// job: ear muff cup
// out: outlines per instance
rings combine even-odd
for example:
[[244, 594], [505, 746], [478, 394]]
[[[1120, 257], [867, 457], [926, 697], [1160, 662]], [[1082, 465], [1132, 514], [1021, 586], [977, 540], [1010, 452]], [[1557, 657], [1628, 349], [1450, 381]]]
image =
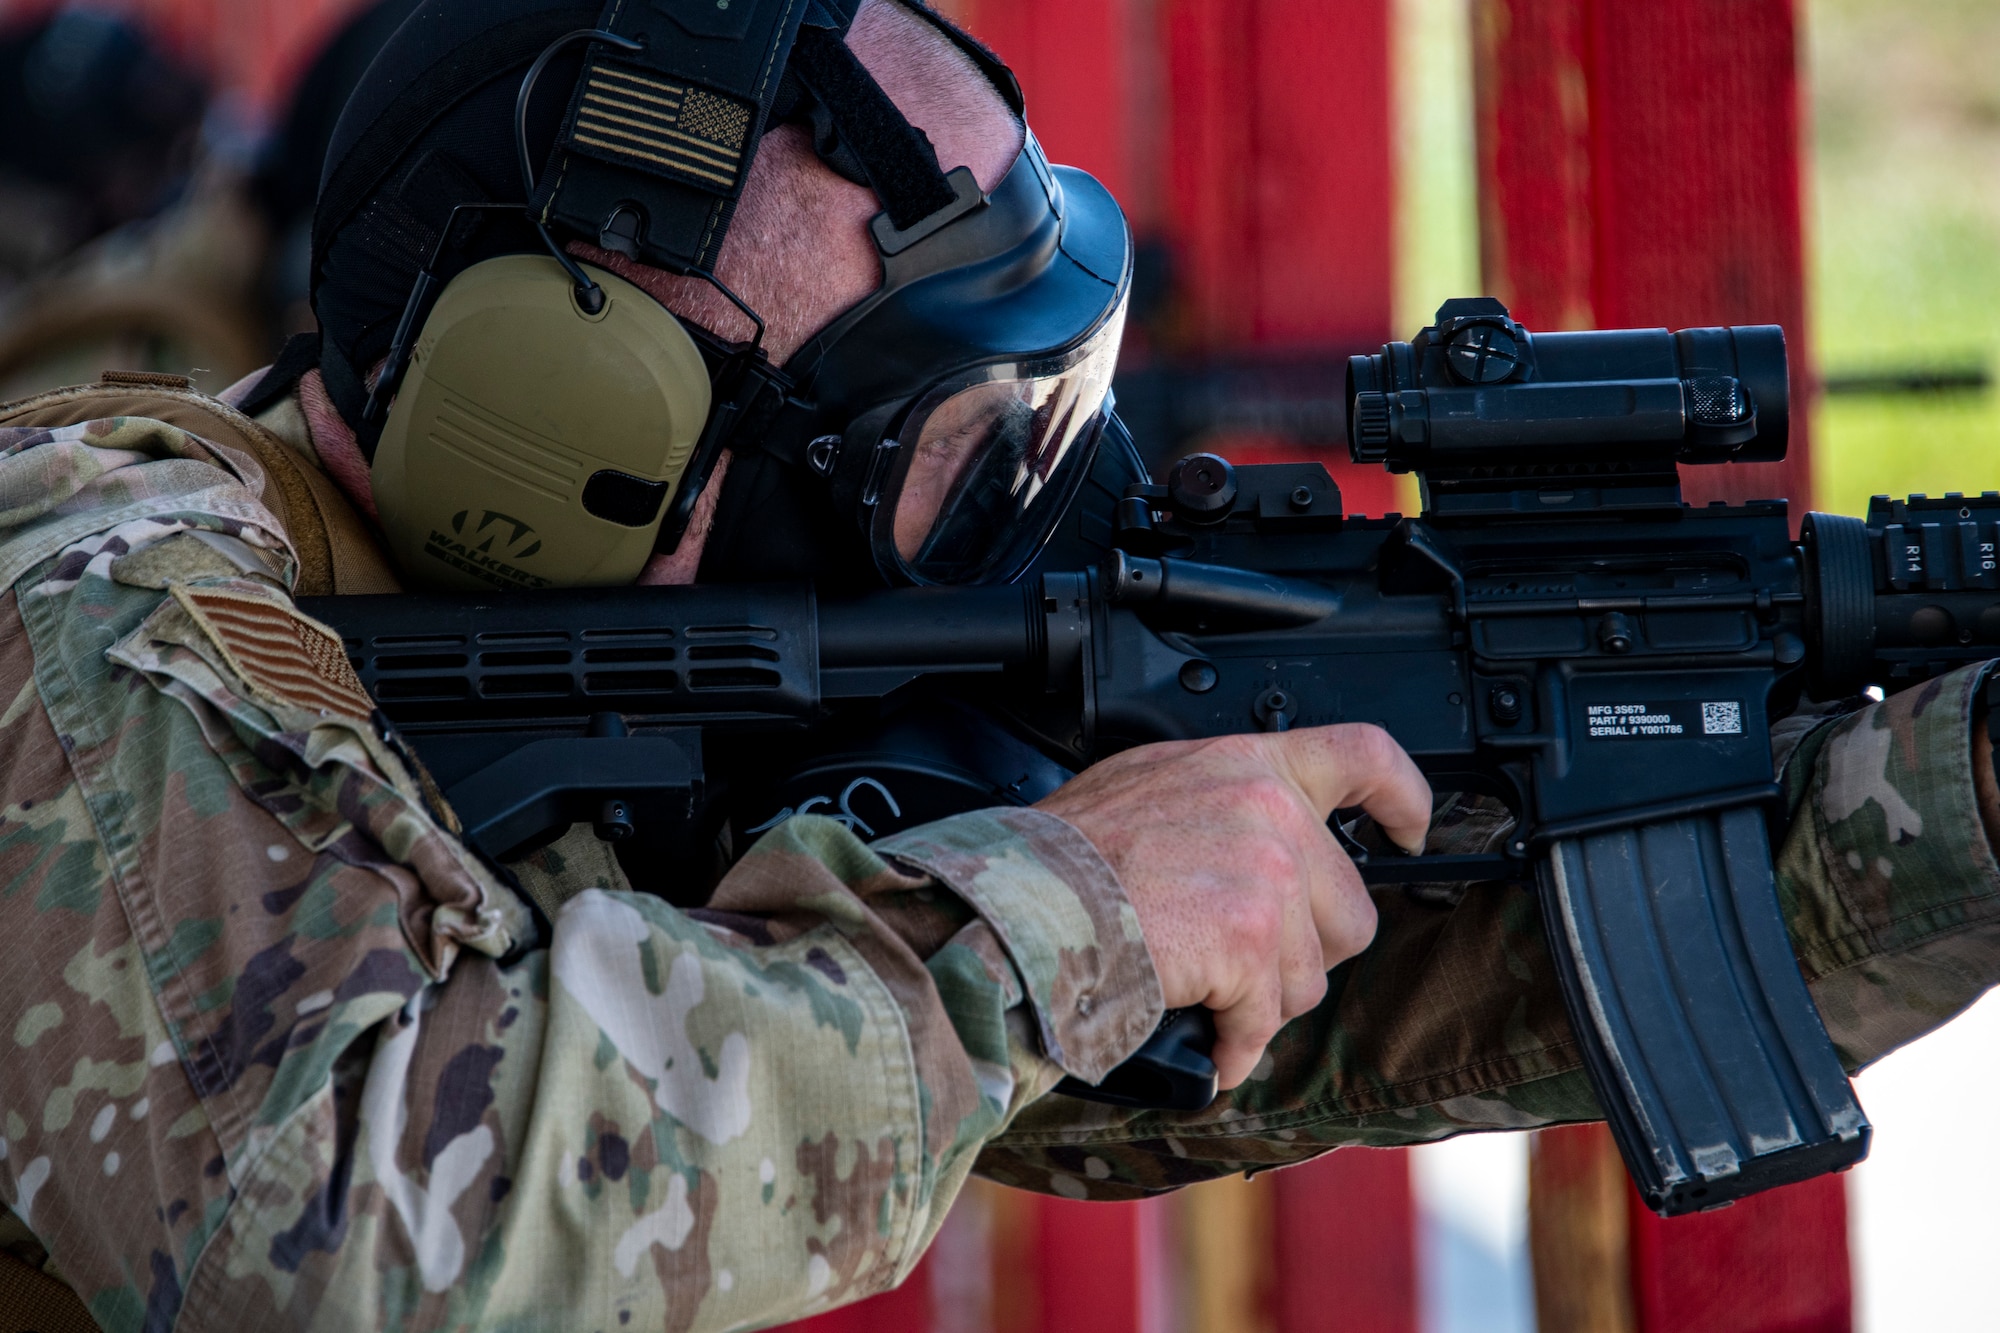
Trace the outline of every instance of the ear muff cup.
[[437, 591], [628, 585], [653, 554], [656, 535], [711, 411], [711, 382], [697, 345], [677, 318], [641, 289], [601, 269], [588, 269], [608, 299], [595, 316], [578, 307], [572, 282], [552, 256], [510, 255], [476, 264], [446, 286], [424, 327], [373, 459], [373, 493], [392, 555], [411, 584]]

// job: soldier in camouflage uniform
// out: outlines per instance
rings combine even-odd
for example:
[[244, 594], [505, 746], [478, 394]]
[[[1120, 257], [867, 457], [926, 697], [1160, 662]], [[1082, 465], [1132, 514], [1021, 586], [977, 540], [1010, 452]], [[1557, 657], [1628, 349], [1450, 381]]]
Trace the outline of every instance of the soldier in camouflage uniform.
[[[634, 893], [588, 839], [570, 838], [505, 876], [469, 852], [348, 669], [337, 639], [290, 606], [300, 561], [258, 460], [159, 420], [125, 417], [0, 433], [0, 911], [20, 960], [0, 979], [0, 1037], [14, 1042], [0, 1085], [0, 1179], [16, 1252], [38, 1246], [104, 1328], [735, 1328], [780, 1321], [888, 1289], [912, 1269], [969, 1172], [1074, 1198], [1127, 1198], [1355, 1144], [1387, 1145], [1596, 1117], [1530, 895], [1518, 886], [1368, 895], [1318, 823], [1333, 806], [1369, 802], [1405, 842], [1423, 828], [1413, 768], [1360, 728], [1140, 750], [1103, 765], [1035, 810], [982, 811], [866, 846], [838, 823], [800, 816], [764, 836], [697, 912]], [[1835, 1042], [1856, 1067], [1952, 1017], [2000, 971], [2000, 884], [1988, 834], [2000, 814], [1973, 670], [1861, 709], [1794, 718], [1777, 755], [1792, 810], [1779, 870], [1796, 951]], [[1199, 1115], [1133, 1114], [1043, 1095], [1065, 1073], [1094, 1081], [1134, 1051], [1171, 1001], [1268, 1011], [1236, 1034], [1231, 1092]], [[1503, 834], [1491, 810], [1452, 804], [1435, 820], [1435, 842], [1462, 851]], [[338, 453], [332, 425], [287, 406], [303, 456]], [[1208, 952], [1265, 983], [1231, 995]], [[546, 937], [514, 884], [558, 909]], [[1198, 792], [1208, 813], [1169, 836]], [[1296, 980], [1338, 962], [1322, 990]]]

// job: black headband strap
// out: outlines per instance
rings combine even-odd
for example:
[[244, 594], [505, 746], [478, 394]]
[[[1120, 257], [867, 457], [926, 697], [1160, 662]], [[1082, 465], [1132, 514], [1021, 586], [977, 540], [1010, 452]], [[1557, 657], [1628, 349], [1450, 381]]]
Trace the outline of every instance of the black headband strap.
[[[754, 154], [773, 114], [794, 99], [786, 74], [824, 111], [817, 148], [847, 174], [861, 174], [882, 202], [894, 232], [907, 232], [929, 219], [963, 212], [966, 192], [946, 177], [927, 137], [905, 117], [843, 41], [856, 7], [853, 0], [611, 0], [598, 26], [643, 45], [637, 52], [592, 48], [533, 209], [544, 222], [555, 222], [639, 261], [679, 271], [713, 269]], [[991, 54], [920, 5], [915, 9], [961, 48], [1018, 111], [1018, 87]]]
[[849, 151], [898, 231], [905, 231], [954, 204], [958, 195], [940, 167], [934, 148], [923, 131], [910, 123], [838, 34], [825, 28], [802, 29], [792, 53], [791, 68], [805, 89], [825, 108], [840, 141], [838, 147]]

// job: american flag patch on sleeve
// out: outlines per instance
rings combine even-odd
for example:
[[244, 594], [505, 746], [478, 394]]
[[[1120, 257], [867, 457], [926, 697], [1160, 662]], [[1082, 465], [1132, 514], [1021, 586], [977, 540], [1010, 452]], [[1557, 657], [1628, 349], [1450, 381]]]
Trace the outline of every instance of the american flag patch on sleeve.
[[651, 173], [677, 176], [710, 191], [731, 192], [737, 185], [753, 110], [749, 105], [694, 86], [674, 82], [637, 67], [600, 59], [587, 68], [576, 122], [568, 140], [572, 146], [596, 156], [636, 166]]
[[196, 622], [256, 700], [264, 705], [281, 704], [321, 715], [366, 722], [376, 707], [355, 673], [339, 636], [280, 601], [255, 595], [175, 585], [172, 595]]

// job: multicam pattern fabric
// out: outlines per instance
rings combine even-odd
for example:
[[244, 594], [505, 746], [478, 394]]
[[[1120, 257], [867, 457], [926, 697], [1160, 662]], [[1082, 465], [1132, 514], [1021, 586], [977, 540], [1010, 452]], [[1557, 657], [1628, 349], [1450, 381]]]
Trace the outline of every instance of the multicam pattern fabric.
[[[1042, 1095], [1066, 1072], [1093, 1079], [1120, 1061], [1157, 1021], [1161, 998], [1132, 911], [1106, 865], [1068, 825], [1034, 812], [982, 812], [865, 847], [838, 823], [800, 817], [767, 835], [693, 914], [631, 892], [601, 848], [566, 839], [507, 873], [466, 852], [398, 745], [374, 729], [283, 595], [294, 564], [251, 464], [155, 423], [126, 421], [0, 438], [0, 925], [20, 944], [0, 986], [0, 1192], [0, 1248], [60, 1270], [105, 1328], [750, 1327], [881, 1291], [909, 1272], [969, 1171], [1072, 1197], [1127, 1197], [1359, 1143], [1390, 1144], [1594, 1116], [1529, 894], [1513, 885], [1380, 893], [1377, 944], [1336, 972], [1327, 1002], [1286, 1030], [1246, 1087], [1199, 1116], [1132, 1115]], [[1972, 673], [1848, 714], [1808, 718], [1786, 732], [1794, 819], [1781, 866], [1795, 941], [1836, 1040], [1857, 1064], [1949, 1017], [1993, 976], [2000, 882], [1981, 822], [2000, 802], [1971, 772]], [[1437, 820], [1440, 847], [1485, 843], [1505, 830], [1491, 808], [1453, 803]], [[516, 886], [556, 911], [544, 937]]]
[[0, 607], [0, 919], [34, 947], [0, 981], [0, 1026], [16, 1043], [0, 1081], [0, 1194], [107, 1330], [208, 1326], [720, 1328], [763, 1324], [886, 1289], [913, 1267], [984, 1142], [1066, 1072], [1101, 1078], [1158, 1021], [1158, 983], [1114, 877], [1079, 834], [1034, 812], [968, 816], [871, 851], [832, 821], [795, 819], [761, 841], [698, 915], [619, 889], [592, 858], [539, 858], [530, 879], [595, 878], [547, 896], [561, 911], [544, 940], [510, 881], [452, 838], [393, 739], [380, 734], [282, 594], [289, 554], [251, 466], [153, 423], [115, 422], [68, 431], [0, 434], [0, 560], [22, 572]]

